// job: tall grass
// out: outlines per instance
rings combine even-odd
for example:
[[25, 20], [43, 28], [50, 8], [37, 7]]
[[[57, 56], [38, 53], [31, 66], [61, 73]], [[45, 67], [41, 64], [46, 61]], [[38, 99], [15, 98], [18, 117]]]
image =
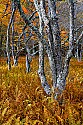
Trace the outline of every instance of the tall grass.
[[[38, 57], [33, 58], [33, 60], [31, 64], [31, 71], [30, 73], [26, 73], [25, 62], [25, 58], [23, 57], [22, 56], [19, 60], [19, 65], [16, 67], [13, 66], [13, 62], [12, 65], [12, 70], [10, 71], [7, 70], [7, 66], [4, 59], [2, 57], [0, 60], [0, 125], [83, 125], [83, 62], [78, 62], [74, 59], [72, 59], [70, 65], [69, 74], [67, 78], [67, 84], [65, 89], [62, 95], [63, 97], [63, 101], [62, 105], [59, 105], [58, 102], [51, 97], [47, 96], [43, 90], [42, 86], [41, 88], [40, 80], [37, 73], [38, 67]], [[52, 81], [51, 76], [51, 72], [49, 69], [47, 58], [45, 58], [45, 63], [46, 67], [45, 70], [47, 78], [51, 86]]]

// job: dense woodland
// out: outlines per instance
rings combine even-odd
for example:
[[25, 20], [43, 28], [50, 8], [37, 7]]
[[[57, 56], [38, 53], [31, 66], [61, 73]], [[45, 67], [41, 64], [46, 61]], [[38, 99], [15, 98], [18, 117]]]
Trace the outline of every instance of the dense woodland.
[[0, 125], [83, 125], [83, 96], [82, 98], [83, 92], [83, 2], [81, 1], [70, 0], [66, 1], [62, 0], [62, 1], [56, 0], [58, 1], [52, 0], [1, 0], [0, 3], [0, 117], [1, 121]]

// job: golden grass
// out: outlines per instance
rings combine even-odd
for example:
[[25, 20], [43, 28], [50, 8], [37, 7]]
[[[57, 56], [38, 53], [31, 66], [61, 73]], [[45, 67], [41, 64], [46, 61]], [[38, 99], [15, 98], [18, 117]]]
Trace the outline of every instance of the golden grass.
[[[72, 59], [70, 65], [69, 74], [67, 78], [67, 84], [65, 89], [63, 93], [63, 104], [61, 105], [57, 104], [59, 103], [51, 97], [47, 96], [43, 90], [42, 86], [41, 88], [40, 80], [37, 73], [38, 67], [38, 57], [33, 58], [33, 60], [31, 64], [31, 71], [30, 73], [26, 73], [25, 63], [25, 59], [24, 57], [20, 57], [19, 60], [19, 65], [16, 67], [12, 66], [12, 70], [10, 71], [7, 70], [7, 66], [3, 58], [0, 59], [0, 122], [1, 120], [0, 125], [83, 125], [83, 62], [78, 62], [74, 59]], [[46, 67], [45, 70], [47, 78], [51, 86], [52, 79], [50, 78], [51, 74], [49, 68], [47, 58], [45, 58], [46, 62], [45, 60]]]

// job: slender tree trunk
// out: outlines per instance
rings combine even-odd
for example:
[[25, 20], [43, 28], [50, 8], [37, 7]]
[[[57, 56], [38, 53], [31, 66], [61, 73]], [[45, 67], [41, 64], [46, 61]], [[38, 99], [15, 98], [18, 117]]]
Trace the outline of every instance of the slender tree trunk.
[[[53, 40], [52, 31], [49, 23], [48, 25], [47, 31], [48, 35], [49, 46], [49, 50], [46, 51], [48, 56], [51, 69], [52, 73], [53, 83], [54, 89], [56, 87], [57, 81], [57, 74], [56, 61], [56, 57], [54, 51], [54, 45]], [[49, 27], [50, 27], [50, 28], [49, 29]]]
[[49, 12], [50, 10], [49, 15], [51, 28], [52, 32], [53, 38], [52, 44], [55, 44], [53, 45], [54, 49], [53, 51], [54, 51], [55, 58], [54, 56], [56, 65], [57, 71], [57, 78], [60, 72], [61, 72], [62, 66], [62, 61], [61, 48], [61, 44], [60, 33], [58, 23], [58, 18], [56, 16], [56, 4], [55, 0], [48, 0]]
[[[41, 0], [40, 11], [39, 9], [41, 16], [41, 17], [44, 22], [45, 28], [46, 26], [46, 31], [48, 36], [48, 40], [49, 44], [48, 43], [47, 51], [46, 51], [48, 56], [51, 69], [52, 73], [53, 83], [54, 88], [56, 85], [57, 80], [57, 76], [56, 63], [56, 58], [54, 50], [54, 46], [53, 39], [52, 31], [50, 23], [50, 21], [47, 17], [46, 12], [44, 7], [44, 3], [43, 0]], [[49, 47], [49, 51], [48, 49]], [[36, 6], [36, 8], [37, 8], [37, 7]]]
[[[78, 38], [76, 42], [77, 48], [77, 57], [78, 61], [81, 61], [82, 57], [82, 48], [83, 38], [83, 30], [82, 32]], [[81, 41], [82, 39], [82, 42], [79, 41]]]
[[2, 42], [3, 38], [2, 29], [2, 22], [1, 20], [0, 29], [0, 57], [2, 54], [2, 50], [1, 52], [2, 48]]
[[35, 52], [35, 50], [34, 46], [35, 48], [34, 41], [32, 41], [33, 43], [32, 47], [33, 45], [32, 49], [33, 48], [32, 52], [34, 55]]
[[26, 54], [26, 71], [29, 72], [30, 72], [30, 63], [28, 58], [28, 54]]
[[12, 69], [11, 68], [11, 64], [10, 53], [11, 52], [10, 49], [10, 27], [12, 23], [13, 17], [14, 17], [15, 9], [13, 9], [10, 19], [7, 30], [7, 35], [6, 48], [7, 55], [8, 59], [7, 60], [8, 66], [8, 70]]
[[28, 46], [28, 42], [31, 37], [30, 38], [29, 37], [27, 41], [26, 37], [26, 33], [25, 30], [24, 32], [25, 28], [24, 26], [23, 31], [24, 40], [26, 51], [26, 71], [29, 72], [30, 72], [30, 63], [32, 59], [31, 57], [30, 50]]
[[69, 68], [69, 64], [70, 60], [73, 55], [74, 45], [74, 2], [71, 0], [69, 4], [70, 6], [70, 27], [69, 42], [69, 49], [65, 58], [65, 60], [62, 72], [60, 73], [58, 78], [57, 81], [56, 91], [57, 90], [55, 93], [55, 99], [57, 99], [58, 95], [62, 93], [65, 88], [66, 82], [66, 78], [68, 74]]
[[39, 44], [39, 68], [38, 72], [41, 82], [42, 86], [44, 89], [44, 90], [48, 95], [51, 94], [50, 86], [49, 86], [47, 81], [46, 78], [44, 71], [44, 46], [41, 41]]
[[31, 56], [29, 48], [26, 42], [26, 71], [29, 72], [30, 72], [30, 64], [32, 59]]
[[[14, 66], [17, 66], [18, 64], [18, 57], [17, 59], [16, 54], [18, 52], [15, 51], [14, 40], [14, 18], [13, 16], [12, 23], [12, 55], [14, 63]], [[12, 12], [14, 8], [14, 11], [16, 9], [13, 1], [12, 6]]]
[[69, 41], [69, 48], [70, 50], [75, 48], [73, 48], [74, 46], [74, 4], [73, 0], [70, 0], [69, 4], [70, 8], [70, 28]]
[[42, 41], [40, 41], [39, 44], [39, 68], [38, 73], [41, 81], [42, 87], [43, 87], [45, 92], [50, 95], [51, 93], [50, 94], [51, 90], [50, 92], [50, 86], [49, 86], [47, 81], [46, 78], [44, 71], [44, 46], [43, 42], [41, 42], [43, 41], [44, 37], [44, 31], [43, 33], [44, 29], [44, 23], [40, 15], [42, 14], [39, 13], [40, 29], [40, 33], [42, 38]]
[[10, 57], [10, 36], [9, 35], [10, 25], [8, 25], [7, 32], [7, 37], [6, 48], [7, 54], [7, 58], [8, 70], [12, 69], [11, 68], [11, 65], [10, 60], [11, 62]]

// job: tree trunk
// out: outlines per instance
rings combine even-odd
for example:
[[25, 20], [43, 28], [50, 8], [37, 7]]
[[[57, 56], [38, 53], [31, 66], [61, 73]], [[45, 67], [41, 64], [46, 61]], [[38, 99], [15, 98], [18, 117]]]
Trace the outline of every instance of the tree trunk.
[[49, 14], [51, 28], [52, 32], [53, 40], [52, 42], [54, 45], [53, 44], [54, 50], [53, 49], [55, 56], [54, 57], [56, 61], [55, 60], [57, 72], [57, 78], [60, 73], [62, 68], [62, 61], [61, 48], [61, 44], [60, 33], [58, 23], [58, 18], [56, 16], [56, 4], [55, 0], [48, 0], [49, 11], [51, 12], [48, 12]]
[[2, 54], [2, 50], [1, 52], [2, 48], [2, 42], [3, 38], [2, 29], [2, 22], [1, 20], [0, 29], [0, 57]]
[[[46, 12], [44, 6], [44, 2], [41, 0], [40, 8], [39, 12], [40, 10], [40, 13], [41, 17], [44, 22], [44, 24], [46, 28], [46, 32], [48, 36], [48, 43], [49, 43], [47, 48], [47, 52], [46, 50], [48, 56], [51, 69], [52, 73], [53, 82], [53, 86], [55, 87], [57, 82], [57, 75], [56, 62], [56, 58], [54, 50], [54, 45], [53, 38], [52, 29], [50, 23], [50, 21], [47, 17]], [[49, 47], [49, 51], [48, 49]]]
[[26, 71], [29, 72], [30, 72], [30, 63], [28, 58], [28, 54], [26, 54]]
[[[16, 57], [16, 53], [18, 52], [15, 52], [14, 39], [14, 18], [13, 16], [12, 23], [12, 54], [14, 65], [15, 66], [19, 65], [18, 64], [18, 58]], [[14, 2], [12, 2], [12, 12], [14, 10], [15, 12], [16, 8], [14, 4]]]
[[45, 92], [49, 95], [51, 94], [50, 86], [49, 86], [47, 81], [46, 78], [44, 71], [44, 45], [42, 41], [43, 41], [44, 37], [44, 32], [43, 34], [44, 27], [44, 23], [41, 17], [41, 13], [39, 13], [39, 17], [40, 27], [40, 31], [39, 29], [42, 39], [43, 40], [39, 42], [39, 68], [38, 73], [41, 81], [42, 87], [43, 87]]
[[70, 27], [69, 42], [69, 49], [65, 58], [65, 60], [62, 72], [60, 73], [58, 79], [57, 78], [57, 83], [56, 90], [57, 90], [55, 94], [55, 99], [57, 99], [58, 95], [60, 95], [63, 91], [65, 88], [66, 82], [66, 78], [68, 74], [69, 68], [69, 64], [70, 60], [73, 55], [74, 47], [74, 2], [70, 0], [70, 4], [69, 2], [70, 8]]
[[71, 50], [72, 49], [73, 51], [74, 47], [73, 49], [74, 43], [74, 4], [73, 0], [70, 0], [69, 4], [70, 8], [70, 28], [69, 41], [69, 49]]
[[8, 26], [7, 31], [7, 35], [6, 48], [7, 55], [8, 59], [7, 60], [8, 66], [8, 70], [12, 69], [11, 68], [11, 64], [10, 53], [11, 52], [10, 49], [10, 34], [9, 30], [10, 32], [10, 27], [14, 16], [15, 10], [14, 8], [12, 11], [12, 12]]
[[[66, 82], [66, 78], [68, 74], [69, 64], [70, 60], [73, 55], [74, 45], [74, 4], [72, 0], [70, 0], [70, 27], [69, 44], [69, 49], [65, 58], [65, 60], [63, 64], [63, 69], [62, 66], [62, 59], [61, 48], [61, 44], [60, 33], [57, 19], [56, 14], [56, 7], [55, 0], [50, 0], [46, 1], [44, 0], [40, 0], [40, 3], [38, 0], [34, 0], [34, 4], [37, 12], [38, 12], [40, 24], [40, 28], [39, 32], [38, 29], [34, 26], [32, 24], [29, 17], [28, 19], [22, 10], [19, 0], [17, 0], [18, 4], [18, 8], [20, 12], [21, 17], [22, 17], [27, 24], [37, 35], [40, 41], [39, 42], [39, 69], [38, 73], [41, 81], [41, 83], [44, 89], [47, 94], [51, 94], [51, 89], [47, 82], [47, 80], [45, 76], [44, 69], [44, 46], [45, 46], [47, 54], [49, 59], [51, 71], [52, 71], [53, 87], [55, 90], [55, 99], [57, 99], [58, 95], [62, 93], [65, 88]], [[48, 15], [44, 5], [45, 2], [47, 2], [49, 13], [49, 17]], [[44, 35], [48, 35], [46, 40], [44, 39]], [[43, 32], [46, 30], [45, 34]], [[47, 43], [46, 41], [47, 39], [48, 39]]]
[[[82, 49], [83, 37], [83, 30], [82, 32], [78, 38], [76, 42], [77, 50], [77, 57], [78, 61], [81, 61], [82, 57]], [[82, 40], [82, 43], [79, 41]]]

